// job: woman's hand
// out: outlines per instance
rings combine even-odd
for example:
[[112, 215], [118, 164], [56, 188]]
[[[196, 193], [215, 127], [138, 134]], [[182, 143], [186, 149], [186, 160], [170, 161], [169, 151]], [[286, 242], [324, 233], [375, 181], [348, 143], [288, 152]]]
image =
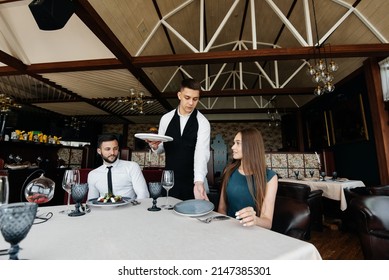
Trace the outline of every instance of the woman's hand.
[[257, 218], [256, 213], [253, 207], [248, 207], [244, 208], [235, 213], [236, 217], [236, 219], [239, 219], [241, 224], [243, 224], [243, 226], [254, 226], [256, 225], [256, 221], [258, 217]]

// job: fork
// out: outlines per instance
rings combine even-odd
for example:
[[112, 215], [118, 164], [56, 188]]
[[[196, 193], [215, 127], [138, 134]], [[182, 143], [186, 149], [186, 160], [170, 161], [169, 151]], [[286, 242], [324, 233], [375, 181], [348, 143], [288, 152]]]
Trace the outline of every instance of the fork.
[[231, 218], [229, 216], [221, 215], [215, 215], [217, 216], [213, 216], [203, 219], [198, 218], [196, 219], [204, 223], [209, 223], [214, 220], [226, 220]]
[[135, 206], [141, 204], [140, 202], [136, 200], [132, 200], [131, 203], [131, 204]]

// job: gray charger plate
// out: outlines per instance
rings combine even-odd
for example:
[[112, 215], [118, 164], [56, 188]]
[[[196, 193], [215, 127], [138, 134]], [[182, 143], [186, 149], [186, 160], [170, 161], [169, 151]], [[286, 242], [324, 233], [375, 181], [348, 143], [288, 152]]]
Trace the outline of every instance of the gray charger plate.
[[180, 215], [193, 217], [202, 216], [207, 214], [213, 211], [214, 207], [213, 203], [209, 201], [196, 199], [190, 199], [192, 200], [188, 200], [177, 203], [173, 208], [174, 212]]

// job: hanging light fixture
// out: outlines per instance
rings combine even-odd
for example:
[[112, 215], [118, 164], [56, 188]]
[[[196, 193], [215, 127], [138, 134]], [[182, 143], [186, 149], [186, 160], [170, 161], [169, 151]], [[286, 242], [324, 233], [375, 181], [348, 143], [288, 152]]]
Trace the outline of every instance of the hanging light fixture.
[[154, 102], [151, 100], [144, 101], [145, 95], [143, 91], [137, 91], [133, 88], [130, 88], [130, 95], [127, 97], [121, 97], [116, 100], [120, 103], [129, 103], [131, 112], [132, 111], [138, 111], [140, 115], [141, 114], [144, 114], [143, 108], [144, 104], [149, 104]]
[[315, 4], [314, 0], [312, 0], [312, 5], [317, 41], [313, 48], [314, 58], [314, 62], [313, 66], [309, 61], [308, 64], [307, 74], [312, 77], [312, 81], [317, 84], [314, 91], [315, 96], [319, 96], [327, 92], [333, 92], [335, 88], [333, 83], [334, 77], [333, 73], [337, 71], [339, 67], [337, 63], [330, 58], [329, 63], [327, 59], [327, 53], [331, 58], [331, 48], [328, 43], [329, 48], [326, 51], [326, 46], [320, 44], [319, 37], [317, 22]]
[[14, 102], [14, 100], [10, 97], [2, 93], [0, 93], [0, 113], [6, 113], [12, 110], [10, 109], [13, 108], [21, 108], [21, 105], [18, 104]]
[[65, 121], [65, 125], [66, 127], [70, 127], [76, 130], [76, 131], [80, 131], [80, 129], [86, 127], [86, 121], [84, 120], [79, 120], [79, 119], [75, 117], [71, 117], [70, 119], [66, 119]]
[[[267, 114], [268, 116], [268, 126], [270, 127], [275, 126], [273, 127], [278, 127], [281, 123], [281, 116], [278, 111], [278, 110], [273, 102], [273, 100], [272, 99], [269, 103]], [[273, 108], [270, 107], [272, 106]]]

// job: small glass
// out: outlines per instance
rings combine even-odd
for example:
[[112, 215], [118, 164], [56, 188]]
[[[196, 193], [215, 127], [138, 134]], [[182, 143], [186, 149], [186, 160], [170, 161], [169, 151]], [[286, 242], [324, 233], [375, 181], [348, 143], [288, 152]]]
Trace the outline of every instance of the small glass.
[[8, 177], [4, 175], [0, 175], [0, 205], [7, 204], [8, 204], [9, 192], [9, 184]]
[[149, 182], [148, 186], [149, 188], [150, 196], [153, 200], [152, 207], [148, 208], [148, 211], [159, 211], [162, 209], [156, 206], [157, 202], [157, 198], [160, 196], [162, 189], [162, 187], [161, 182]]
[[71, 196], [73, 200], [76, 204], [75, 205], [75, 210], [74, 210], [67, 215], [72, 217], [85, 215], [85, 212], [81, 211], [80, 210], [81, 204], [88, 191], [89, 188], [87, 183], [83, 184], [75, 184], [71, 189]]
[[309, 170], [310, 177], [313, 178], [314, 174], [314, 170]]
[[7, 204], [0, 206], [0, 229], [5, 241], [11, 244], [11, 246], [8, 252], [10, 260], [18, 260], [18, 253], [20, 249], [19, 244], [27, 235], [34, 221], [37, 211], [38, 206], [36, 203], [24, 202], [17, 203], [13, 203]]
[[321, 178], [321, 181], [325, 181], [325, 179], [326, 173], [323, 171], [322, 170], [320, 174]]

